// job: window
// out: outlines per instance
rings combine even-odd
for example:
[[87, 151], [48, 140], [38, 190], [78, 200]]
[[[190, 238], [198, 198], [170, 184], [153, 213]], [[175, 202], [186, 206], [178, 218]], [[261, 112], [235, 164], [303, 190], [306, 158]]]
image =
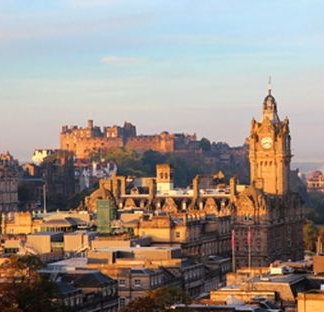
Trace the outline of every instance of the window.
[[126, 302], [125, 298], [119, 298], [119, 306], [121, 307], [125, 307], [126, 303]]
[[119, 286], [121, 287], [125, 287], [126, 286], [126, 282], [125, 279], [120, 279], [119, 282]]
[[134, 281], [134, 286], [137, 287], [141, 287], [141, 281], [142, 280], [136, 279]]
[[176, 231], [176, 238], [180, 238], [180, 236], [181, 236], [179, 231]]
[[244, 221], [249, 222], [247, 221], [252, 221], [252, 217], [251, 214], [248, 214], [244, 215]]

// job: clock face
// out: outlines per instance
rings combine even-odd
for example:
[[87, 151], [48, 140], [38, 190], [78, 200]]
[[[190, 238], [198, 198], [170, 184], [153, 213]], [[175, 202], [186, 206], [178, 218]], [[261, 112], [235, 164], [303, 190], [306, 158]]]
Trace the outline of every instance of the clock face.
[[261, 140], [261, 144], [264, 149], [270, 149], [272, 146], [273, 141], [272, 140], [270, 137], [263, 137]]

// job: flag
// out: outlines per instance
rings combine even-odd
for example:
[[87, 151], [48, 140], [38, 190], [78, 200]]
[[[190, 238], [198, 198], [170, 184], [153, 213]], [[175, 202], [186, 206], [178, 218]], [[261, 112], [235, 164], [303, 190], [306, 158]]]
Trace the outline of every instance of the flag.
[[232, 232], [232, 236], [231, 240], [232, 244], [232, 250], [236, 249], [235, 248], [235, 232], [233, 228]]

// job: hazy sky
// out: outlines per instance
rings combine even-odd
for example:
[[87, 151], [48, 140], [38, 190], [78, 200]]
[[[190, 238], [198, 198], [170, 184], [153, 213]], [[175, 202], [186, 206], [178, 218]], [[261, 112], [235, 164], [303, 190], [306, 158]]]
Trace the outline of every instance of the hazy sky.
[[268, 75], [272, 76], [272, 87], [281, 119], [289, 117], [295, 161], [315, 160], [322, 161], [324, 157], [324, 0], [110, 0], [0, 0], [0, 152], [9, 151], [21, 161], [29, 161], [35, 148], [58, 148], [60, 127], [66, 125], [86, 126], [88, 119], [93, 119], [96, 126], [122, 125], [126, 120], [136, 125], [138, 134], [155, 134], [163, 131], [196, 133], [199, 138], [206, 137], [213, 141], [227, 141], [231, 146], [241, 145], [249, 134], [251, 117], [260, 118], [263, 100], [267, 93]]

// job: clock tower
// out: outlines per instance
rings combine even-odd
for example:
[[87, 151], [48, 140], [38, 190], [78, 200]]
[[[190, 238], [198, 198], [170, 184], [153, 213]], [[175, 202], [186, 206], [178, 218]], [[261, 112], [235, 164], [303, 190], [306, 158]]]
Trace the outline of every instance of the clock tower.
[[290, 176], [290, 164], [292, 156], [290, 146], [289, 121], [286, 117], [284, 121], [280, 121], [277, 111], [277, 104], [275, 99], [271, 93], [271, 88], [269, 88], [268, 93], [263, 102], [262, 118], [259, 122], [252, 119], [251, 127], [251, 131], [249, 139], [249, 152], [250, 168], [251, 184], [267, 193], [275, 195], [286, 195], [290, 188], [289, 184]]
[[[249, 152], [251, 184], [238, 194], [234, 204], [232, 219], [232, 225], [235, 237], [234, 244], [235, 255], [234, 262], [236, 267], [266, 266], [276, 260], [288, 261], [288, 259], [299, 260], [304, 257], [303, 238], [303, 226], [304, 220], [303, 201], [297, 188], [298, 183], [292, 183], [290, 188], [290, 164], [292, 156], [290, 147], [291, 143], [288, 117], [281, 121], [278, 115], [276, 101], [269, 88], [268, 93], [264, 100], [262, 107], [262, 115], [259, 121], [252, 119], [251, 129], [249, 139]], [[298, 177], [292, 172], [292, 179], [297, 182]]]

